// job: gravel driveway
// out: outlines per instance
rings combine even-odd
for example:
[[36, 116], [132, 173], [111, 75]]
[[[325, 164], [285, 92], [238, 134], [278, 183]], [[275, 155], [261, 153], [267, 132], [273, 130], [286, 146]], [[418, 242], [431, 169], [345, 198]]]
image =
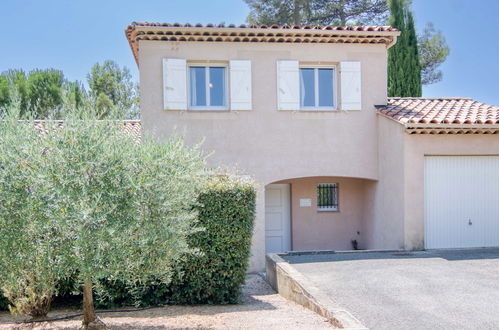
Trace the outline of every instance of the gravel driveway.
[[425, 251], [404, 253], [346, 253], [292, 256], [284, 258], [294, 267], [330, 296], [332, 300], [349, 311], [371, 329], [499, 329], [499, 249], [490, 249]]
[[[268, 284], [258, 275], [249, 275], [243, 290], [242, 303], [238, 305], [186, 306], [170, 306], [137, 312], [123, 313], [102, 314], [98, 316], [112, 329], [146, 329], [150, 330], [169, 329], [315, 329], [332, 329], [331, 324], [315, 313], [287, 300], [274, 292]], [[81, 324], [81, 317], [72, 320], [32, 324], [12, 325], [0, 325], [0, 329], [78, 329]], [[50, 312], [49, 317], [53, 318], [73, 314], [79, 311], [69, 310], [57, 310]], [[5, 312], [0, 312], [0, 322], [8, 322], [17, 320]]]

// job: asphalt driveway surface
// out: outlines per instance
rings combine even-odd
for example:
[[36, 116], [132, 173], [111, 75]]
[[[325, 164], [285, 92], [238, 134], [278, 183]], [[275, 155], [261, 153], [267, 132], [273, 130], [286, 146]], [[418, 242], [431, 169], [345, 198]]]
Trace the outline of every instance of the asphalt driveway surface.
[[423, 251], [413, 252], [365, 252], [288, 256], [284, 258], [323, 291], [338, 305], [348, 310], [368, 327], [374, 329], [499, 329], [499, 249], [488, 249]]

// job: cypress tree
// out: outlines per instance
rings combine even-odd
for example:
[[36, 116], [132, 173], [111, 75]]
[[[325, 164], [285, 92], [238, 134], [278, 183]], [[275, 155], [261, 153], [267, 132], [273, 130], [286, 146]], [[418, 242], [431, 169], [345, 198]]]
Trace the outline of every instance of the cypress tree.
[[421, 68], [419, 58], [417, 39], [413, 16], [406, 4], [404, 0], [390, 0], [390, 25], [401, 31], [401, 35], [399, 36], [396, 44], [388, 51], [388, 95], [391, 97], [419, 97], [422, 95], [421, 74]]
[[410, 63], [410, 72], [414, 73], [410, 76], [413, 80], [411, 84], [410, 96], [422, 97], [421, 67], [419, 57], [418, 41], [417, 36], [415, 29], [414, 18], [412, 12], [408, 10], [407, 13], [407, 21], [408, 41], [410, 53], [409, 56], [411, 60]]

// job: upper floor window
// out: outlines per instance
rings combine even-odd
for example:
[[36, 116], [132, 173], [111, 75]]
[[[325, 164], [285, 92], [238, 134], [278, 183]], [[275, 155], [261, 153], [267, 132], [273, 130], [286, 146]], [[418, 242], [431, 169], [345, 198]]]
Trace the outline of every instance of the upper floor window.
[[227, 67], [219, 64], [213, 65], [198, 65], [194, 64], [189, 66], [189, 108], [193, 110], [228, 110], [227, 101]]
[[336, 110], [335, 99], [335, 67], [301, 67], [300, 70], [300, 108], [304, 110]]

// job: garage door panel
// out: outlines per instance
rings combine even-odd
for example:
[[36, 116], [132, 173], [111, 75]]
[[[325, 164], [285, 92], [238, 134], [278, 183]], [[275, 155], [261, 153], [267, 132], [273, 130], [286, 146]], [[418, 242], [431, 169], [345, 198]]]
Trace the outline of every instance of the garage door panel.
[[499, 156], [430, 156], [425, 158], [425, 247], [430, 248], [455, 248], [499, 246]]

